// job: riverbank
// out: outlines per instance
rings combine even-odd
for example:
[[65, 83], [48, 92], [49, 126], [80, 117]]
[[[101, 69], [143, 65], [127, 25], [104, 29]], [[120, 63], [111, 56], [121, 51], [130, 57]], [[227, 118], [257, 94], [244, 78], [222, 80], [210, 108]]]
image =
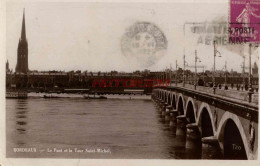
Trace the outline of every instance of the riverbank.
[[[29, 93], [28, 94], [28, 98], [44, 98], [44, 95], [56, 97], [54, 98], [83, 98], [85, 97], [83, 96], [87, 94], [80, 94], [66, 93], [39, 93], [31, 92]], [[107, 97], [107, 99], [137, 99], [141, 99], [150, 100], [151, 99], [151, 95], [137, 94], [120, 94], [122, 95], [116, 94], [111, 94], [109, 95], [100, 95]]]

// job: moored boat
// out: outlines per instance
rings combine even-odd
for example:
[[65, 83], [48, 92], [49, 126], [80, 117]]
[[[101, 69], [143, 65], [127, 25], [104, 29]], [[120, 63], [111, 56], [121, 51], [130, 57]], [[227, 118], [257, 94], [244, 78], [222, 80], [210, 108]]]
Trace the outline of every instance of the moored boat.
[[54, 96], [50, 94], [51, 95], [43, 95], [43, 98], [61, 98], [58, 96]]
[[84, 95], [83, 97], [86, 99], [107, 99], [107, 97], [103, 96], [94, 96], [96, 95], [92, 96], [88, 96], [90, 95], [86, 96]]

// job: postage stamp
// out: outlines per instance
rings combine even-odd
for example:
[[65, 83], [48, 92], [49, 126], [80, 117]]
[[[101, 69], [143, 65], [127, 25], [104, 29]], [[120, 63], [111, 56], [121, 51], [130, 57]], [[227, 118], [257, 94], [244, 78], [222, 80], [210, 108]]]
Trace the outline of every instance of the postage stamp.
[[245, 42], [243, 43], [250, 42], [259, 43], [260, 41], [260, 1], [258, 0], [230, 0], [230, 26], [229, 31], [230, 35], [229, 42], [232, 43]]

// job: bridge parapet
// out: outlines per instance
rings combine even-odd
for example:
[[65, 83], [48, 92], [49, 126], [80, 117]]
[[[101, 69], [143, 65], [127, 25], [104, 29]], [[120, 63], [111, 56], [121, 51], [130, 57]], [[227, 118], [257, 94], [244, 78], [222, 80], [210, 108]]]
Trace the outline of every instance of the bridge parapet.
[[[197, 85], [196, 90], [205, 92], [213, 94], [214, 92], [214, 91], [212, 87], [208, 87], [198, 86]], [[193, 88], [194, 90], [194, 85]]]
[[[225, 97], [227, 97], [240, 100], [247, 102], [249, 101], [249, 95], [248, 91], [242, 91], [232, 90], [234, 89], [227, 90], [216, 88], [215, 90], [211, 87], [200, 86], [196, 86], [196, 91], [207, 92], [205, 93], [213, 94]], [[184, 85], [178, 84], [177, 87], [186, 88], [187, 89], [195, 90], [195, 86], [193, 85], [187, 84], [186, 83], [184, 87], [182, 86]], [[258, 93], [254, 93], [253, 95], [252, 93], [252, 98], [251, 102], [258, 105]], [[172, 86], [173, 87], [168, 87], [170, 88], [174, 87]]]

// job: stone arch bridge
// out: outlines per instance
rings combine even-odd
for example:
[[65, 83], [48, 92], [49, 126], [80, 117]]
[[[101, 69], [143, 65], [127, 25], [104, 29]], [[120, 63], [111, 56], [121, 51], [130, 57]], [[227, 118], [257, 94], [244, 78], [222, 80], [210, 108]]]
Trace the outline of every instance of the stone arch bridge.
[[161, 115], [169, 125], [176, 128], [176, 135], [180, 135], [185, 136], [187, 140], [193, 140], [193, 144], [192, 141], [186, 142], [186, 148], [190, 148], [194, 145], [200, 145], [204, 158], [235, 159], [257, 159], [258, 143], [258, 94], [253, 97], [253, 102], [248, 102], [248, 94], [243, 95], [231, 90], [225, 91], [226, 95], [221, 92], [212, 91], [203, 87], [200, 92], [198, 86], [196, 90], [182, 87], [175, 87], [171, 87], [157, 88], [153, 89], [152, 100], [160, 107]]

